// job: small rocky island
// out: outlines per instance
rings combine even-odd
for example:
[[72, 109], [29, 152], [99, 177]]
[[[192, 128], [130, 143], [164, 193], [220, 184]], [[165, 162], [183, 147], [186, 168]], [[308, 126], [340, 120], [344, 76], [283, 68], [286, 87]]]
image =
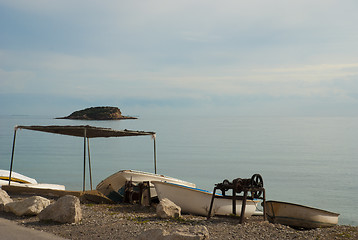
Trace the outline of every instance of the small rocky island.
[[104, 107], [94, 107], [88, 108], [74, 112], [68, 116], [64, 117], [60, 117], [56, 119], [66, 119], [85, 120], [112, 120], [133, 119], [137, 119], [136, 117], [124, 116], [122, 114], [119, 108], [117, 107], [113, 107], [108, 106]]

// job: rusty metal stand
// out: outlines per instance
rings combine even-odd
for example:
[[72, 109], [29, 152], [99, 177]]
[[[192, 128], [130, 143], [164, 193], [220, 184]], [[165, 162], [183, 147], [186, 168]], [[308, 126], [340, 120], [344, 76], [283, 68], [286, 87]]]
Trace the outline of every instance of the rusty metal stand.
[[124, 198], [124, 202], [127, 203], [133, 204], [134, 203], [134, 199], [138, 197], [134, 196], [136, 195], [136, 191], [134, 190], [135, 186], [132, 182], [133, 181], [126, 181], [125, 183]]
[[[242, 199], [242, 203], [240, 219], [239, 224], [243, 223], [244, 219], [244, 215], [246, 207], [246, 204], [248, 196], [248, 192], [251, 192], [251, 196], [250, 199], [263, 199], [263, 214], [264, 222], [266, 219], [266, 215], [265, 206], [266, 196], [261, 176], [259, 176], [261, 179], [261, 183], [257, 184], [253, 179], [259, 174], [255, 174], [251, 179], [242, 179], [238, 178], [233, 180], [233, 182], [229, 182], [228, 180], [225, 180], [221, 183], [215, 184], [208, 214], [207, 219], [210, 219], [213, 206], [215, 198], [219, 198], [232, 199], [232, 211], [233, 215], [236, 215], [236, 200]], [[225, 192], [231, 189], [232, 191], [232, 196], [227, 196]], [[222, 195], [216, 195], [216, 190], [219, 189], [222, 191]], [[243, 196], [237, 195], [243, 191]], [[263, 196], [261, 198], [261, 192]]]
[[145, 181], [140, 183], [136, 185], [131, 181], [126, 181], [125, 186], [124, 202], [132, 204], [137, 203], [138, 203], [145, 206], [149, 206], [151, 205], [151, 201], [150, 188], [149, 181]]
[[[262, 187], [254, 187], [250, 188], [244, 188], [244, 196], [243, 196], [241, 212], [239, 223], [243, 223], [246, 204], [248, 192], [259, 191], [263, 193], [263, 197], [259, 197], [255, 199], [262, 199], [263, 201], [263, 216], [264, 222], [266, 219], [266, 215], [265, 204], [266, 200], [265, 195], [265, 189]], [[233, 208], [235, 208], [235, 213], [236, 211], [236, 197], [233, 197]], [[233, 212], [234, 214], [234, 209]]]
[[139, 204], [141, 204], [143, 206], [149, 206], [151, 205], [151, 201], [150, 186], [149, 181], [144, 181], [146, 182], [142, 182], [138, 185], [140, 190], [139, 193]]

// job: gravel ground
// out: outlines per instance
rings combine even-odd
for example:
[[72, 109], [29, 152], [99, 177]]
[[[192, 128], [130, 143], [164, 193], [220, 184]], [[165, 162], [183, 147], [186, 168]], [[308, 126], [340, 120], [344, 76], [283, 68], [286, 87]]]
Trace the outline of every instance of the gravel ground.
[[277, 224], [273, 224], [263, 221], [263, 216], [254, 216], [246, 220], [243, 224], [239, 224], [239, 218], [229, 217], [214, 217], [208, 220], [204, 217], [189, 215], [184, 215], [179, 219], [165, 220], [157, 217], [155, 211], [155, 207], [143, 207], [139, 205], [131, 205], [81, 204], [83, 215], [83, 220], [78, 224], [58, 224], [51, 222], [40, 222], [37, 217], [19, 217], [10, 213], [0, 212], [0, 217], [14, 221], [23, 226], [51, 233], [69, 239], [136, 239], [137, 236], [144, 231], [157, 228], [173, 231], [182, 226], [189, 226], [200, 225], [205, 226], [208, 230], [210, 235], [210, 239], [248, 239], [252, 240], [259, 239], [323, 239], [358, 239], [358, 227], [346, 226], [340, 226], [310, 230], [296, 230], [286, 226]]

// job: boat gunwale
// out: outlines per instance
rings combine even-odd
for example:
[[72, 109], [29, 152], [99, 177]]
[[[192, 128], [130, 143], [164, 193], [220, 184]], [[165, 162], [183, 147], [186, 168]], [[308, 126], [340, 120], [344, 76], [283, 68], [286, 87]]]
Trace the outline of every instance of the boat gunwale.
[[[283, 204], [296, 206], [305, 208], [314, 210], [323, 212], [328, 213], [332, 215], [334, 215], [338, 217], [341, 214], [333, 212], [317, 208], [309, 206], [307, 206], [299, 204], [287, 202], [271, 200], [265, 200], [266, 204], [273, 203], [278, 203]], [[273, 214], [275, 215], [274, 212]]]
[[[29, 181], [14, 177], [13, 178], [12, 176], [10, 181], [15, 183], [28, 184], [34, 184], [30, 182]], [[3, 180], [8, 182], [9, 181], [9, 177], [7, 176], [8, 177], [2, 176], [0, 176], [0, 180]]]
[[[113, 177], [113, 179], [117, 175], [121, 173], [128, 174], [135, 174], [144, 175], [148, 177], [152, 177], [161, 178], [159, 177], [165, 178], [168, 180], [179, 182], [177, 181], [181, 182], [180, 183], [193, 185], [193, 183], [179, 179], [160, 174], [152, 173], [136, 170], [130, 170], [126, 169], [128, 170], [121, 170], [114, 173], [108, 177], [104, 179], [99, 183], [97, 184], [96, 189], [102, 187], [103, 183], [104, 185], [106, 181], [107, 180]], [[162, 181], [154, 180], [160, 182]], [[155, 181], [151, 181], [149, 182], [153, 182]]]
[[117, 172], [111, 175], [111, 176], [116, 174], [120, 172], [127, 173], [127, 172], [132, 173], [136, 173], [145, 175], [149, 176], [160, 177], [166, 178], [170, 180], [173, 180], [185, 183], [190, 183], [191, 185], [191, 182], [186, 182], [188, 181], [183, 180], [168, 176], [162, 174], [158, 174], [154, 173], [146, 172], [138, 170], [121, 170]]

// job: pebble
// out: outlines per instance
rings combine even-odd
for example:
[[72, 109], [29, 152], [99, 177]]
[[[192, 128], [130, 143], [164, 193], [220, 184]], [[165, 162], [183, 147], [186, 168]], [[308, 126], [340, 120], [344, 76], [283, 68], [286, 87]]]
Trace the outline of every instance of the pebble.
[[267, 223], [262, 220], [262, 217], [251, 217], [242, 224], [238, 224], [239, 219], [222, 217], [214, 217], [207, 221], [205, 217], [186, 215], [182, 215], [182, 221], [159, 219], [156, 215], [155, 208], [145, 208], [132, 205], [107, 205], [81, 205], [83, 214], [83, 221], [79, 224], [57, 224], [40, 222], [37, 217], [22, 218], [4, 212], [0, 212], [0, 217], [21, 223], [25, 226], [52, 233], [65, 238], [72, 239], [134, 239], [144, 231], [156, 228], [160, 228], [168, 230], [175, 230], [181, 225], [191, 226], [196, 225], [202, 225], [207, 227], [210, 235], [210, 239], [218, 239], [222, 240], [229, 239], [257, 240], [266, 239], [295, 239], [299, 240], [304, 239], [325, 239], [329, 240], [338, 239], [358, 239], [358, 227], [344, 226], [338, 226], [330, 228], [325, 228], [306, 231], [299, 231], [283, 225]]

